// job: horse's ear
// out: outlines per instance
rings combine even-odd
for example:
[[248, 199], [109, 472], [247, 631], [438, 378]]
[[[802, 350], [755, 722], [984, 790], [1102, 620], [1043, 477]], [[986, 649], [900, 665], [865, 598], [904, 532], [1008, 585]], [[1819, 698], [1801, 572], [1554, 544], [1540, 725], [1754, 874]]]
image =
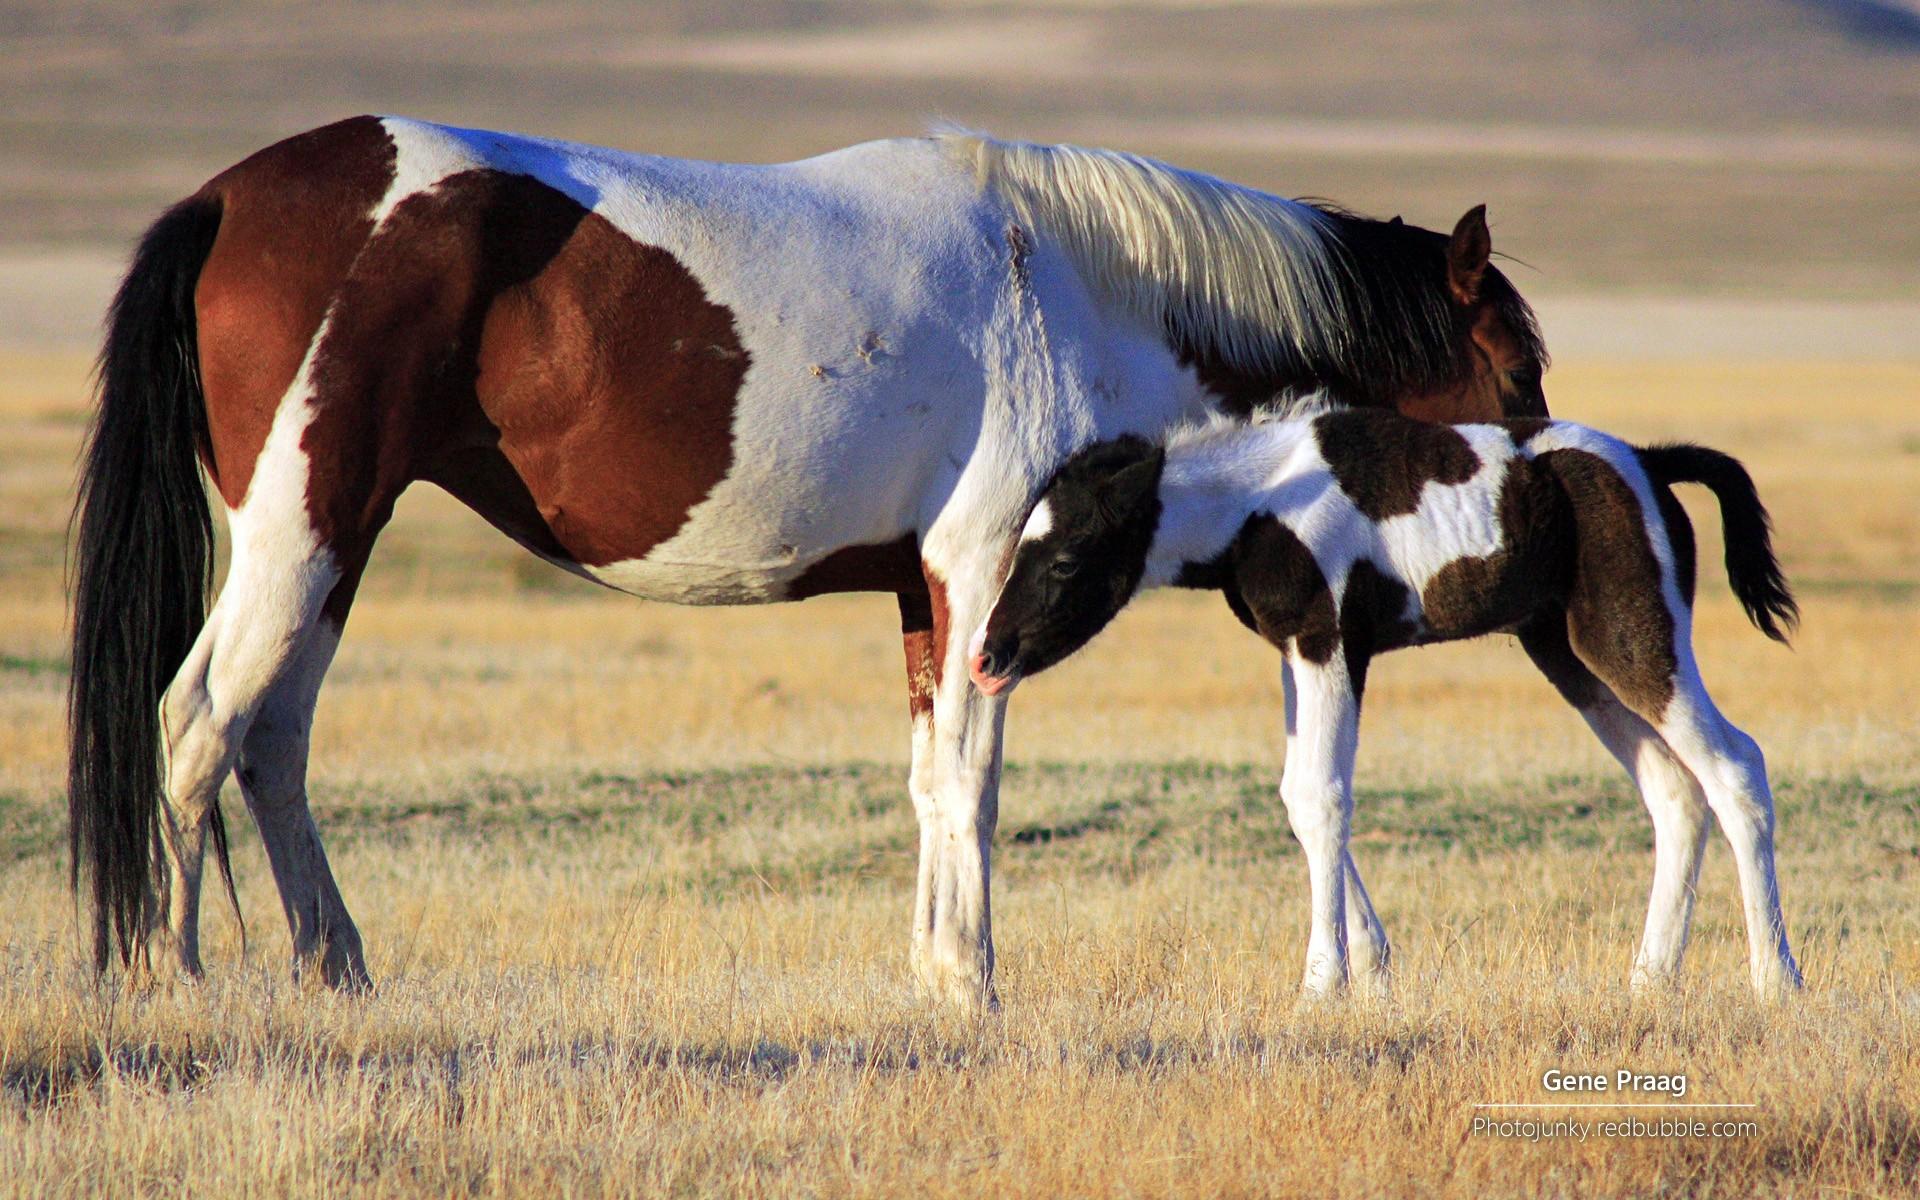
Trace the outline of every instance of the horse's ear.
[[1398, 227], [1404, 225], [1404, 221], [1401, 215], [1396, 214], [1387, 224], [1391, 227]]
[[1461, 217], [1452, 234], [1447, 249], [1448, 284], [1454, 298], [1460, 305], [1471, 305], [1478, 300], [1482, 281], [1491, 253], [1491, 241], [1485, 218], [1485, 204], [1472, 207]]

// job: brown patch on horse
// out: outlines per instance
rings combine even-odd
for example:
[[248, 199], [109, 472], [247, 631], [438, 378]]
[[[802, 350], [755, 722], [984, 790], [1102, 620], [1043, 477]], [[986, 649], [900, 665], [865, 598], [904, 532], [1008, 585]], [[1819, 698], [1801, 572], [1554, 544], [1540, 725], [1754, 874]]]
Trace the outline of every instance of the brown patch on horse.
[[893, 592], [904, 598], [910, 594], [925, 595], [926, 589], [917, 536], [909, 532], [890, 542], [844, 547], [811, 564], [787, 586], [786, 599], [801, 600], [824, 594], [859, 592]]
[[1555, 449], [1535, 459], [1558, 481], [1571, 503], [1571, 517], [1577, 533], [1576, 559], [1567, 601], [1570, 642], [1579, 657], [1637, 713], [1657, 726], [1671, 698], [1676, 670], [1674, 620], [1664, 598], [1659, 565], [1652, 548], [1638, 498], [1626, 480], [1603, 458], [1580, 449]]
[[373, 229], [372, 212], [393, 181], [397, 151], [377, 118], [358, 117], [295, 136], [262, 150], [209, 181], [200, 194], [218, 197], [222, 208], [220, 229], [196, 285], [198, 348], [212, 452], [207, 468], [227, 506], [238, 507], [246, 495], [257, 459], [281, 401], [296, 376], [331, 302]]
[[933, 685], [936, 690], [943, 680], [945, 662], [949, 642], [951, 617], [946, 581], [931, 565], [923, 563], [923, 574], [928, 600], [928, 623]]
[[1465, 483], [1480, 469], [1481, 461], [1465, 438], [1452, 428], [1362, 411], [1328, 413], [1314, 420], [1314, 432], [1322, 455], [1340, 487], [1366, 517], [1375, 521], [1416, 512], [1421, 494], [1428, 482], [1449, 485]]
[[1340, 638], [1356, 698], [1363, 695], [1369, 661], [1373, 655], [1412, 644], [1419, 629], [1407, 614], [1413, 598], [1408, 588], [1364, 558], [1351, 565], [1339, 607]]
[[931, 599], [923, 580], [917, 592], [900, 592], [898, 599], [902, 629], [910, 720], [915, 720], [932, 714], [938, 657], [935, 651]]
[[1563, 601], [1573, 571], [1576, 529], [1560, 486], [1542, 469], [1523, 457], [1509, 460], [1496, 504], [1502, 545], [1490, 555], [1459, 558], [1438, 569], [1422, 589], [1422, 612], [1429, 631], [1435, 637], [1449, 639], [1476, 637], [1515, 625], [1534, 613]]
[[356, 263], [315, 362], [317, 411], [302, 443], [310, 458], [309, 507], [323, 538], [370, 535], [409, 479], [437, 481], [505, 532], [540, 552], [593, 567], [640, 557], [671, 537], [732, 466], [732, 412], [750, 361], [727, 309], [709, 301], [699, 281], [667, 251], [636, 242], [568, 196], [527, 176], [475, 169], [401, 201]]
[[1275, 646], [1284, 649], [1287, 640], [1293, 640], [1298, 654], [1310, 663], [1325, 665], [1340, 647], [1341, 631], [1332, 592], [1313, 554], [1293, 531], [1272, 515], [1258, 515], [1247, 520], [1232, 549], [1233, 577], [1229, 603], [1236, 593], [1257, 632]]

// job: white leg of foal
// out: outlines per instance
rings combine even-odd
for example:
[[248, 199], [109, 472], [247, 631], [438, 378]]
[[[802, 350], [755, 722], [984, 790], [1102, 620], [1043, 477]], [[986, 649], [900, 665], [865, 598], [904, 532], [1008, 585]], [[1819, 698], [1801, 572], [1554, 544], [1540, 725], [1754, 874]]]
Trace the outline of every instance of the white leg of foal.
[[239, 752], [240, 744], [263, 700], [282, 677], [317, 618], [338, 574], [325, 554], [317, 552], [295, 562], [280, 554], [256, 552], [246, 536], [249, 526], [235, 518], [235, 549], [227, 581], [204, 627], [161, 702], [166, 751], [164, 770], [166, 800], [161, 813], [164, 931], [183, 973], [199, 975], [198, 912], [208, 817]]
[[1351, 817], [1351, 781], [1357, 742], [1358, 706], [1343, 661], [1338, 657], [1325, 667], [1295, 663], [1296, 700], [1281, 788], [1289, 820], [1307, 860], [1311, 891], [1311, 929], [1302, 986], [1309, 998], [1337, 993], [1347, 983], [1347, 843]]
[[1345, 924], [1350, 961], [1349, 976], [1356, 992], [1370, 996], [1383, 996], [1390, 990], [1391, 980], [1389, 939], [1375, 911], [1349, 850], [1343, 855], [1345, 886]]
[[[1384, 995], [1391, 987], [1391, 946], [1383, 924], [1379, 919], [1349, 849], [1344, 855], [1345, 901], [1345, 923], [1350, 961], [1350, 978], [1356, 990], [1367, 995]], [[1298, 716], [1298, 698], [1291, 659], [1283, 662], [1282, 677], [1285, 720], [1289, 737], [1293, 736]]]
[[1709, 820], [1706, 797], [1697, 781], [1656, 731], [1596, 680], [1593, 685], [1600, 693], [1579, 710], [1593, 732], [1634, 779], [1650, 815], [1655, 832], [1655, 868], [1642, 942], [1635, 959], [1631, 982], [1637, 992], [1671, 985], [1677, 979], [1687, 941]]
[[360, 936], [340, 894], [309, 807], [305, 786], [311, 725], [320, 688], [339, 642], [339, 630], [326, 618], [314, 626], [278, 684], [263, 701], [242, 742], [235, 773], [266, 850], [292, 936], [294, 974], [297, 979], [316, 969], [329, 987], [359, 989], [369, 985]]
[[1684, 658], [1661, 728], [1662, 736], [1702, 785], [1709, 804], [1733, 850], [1742, 891], [1749, 944], [1750, 974], [1756, 993], [1764, 1000], [1777, 1000], [1803, 983], [1788, 943], [1774, 859], [1774, 811], [1762, 753], [1753, 739], [1726, 720], [1711, 700], [1688, 657]]

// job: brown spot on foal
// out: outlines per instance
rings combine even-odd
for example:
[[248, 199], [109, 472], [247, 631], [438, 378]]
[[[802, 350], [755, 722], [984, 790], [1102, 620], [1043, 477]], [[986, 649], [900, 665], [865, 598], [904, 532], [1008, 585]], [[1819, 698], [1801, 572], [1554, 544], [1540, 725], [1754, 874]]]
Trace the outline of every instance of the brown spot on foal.
[[1572, 570], [1575, 529], [1560, 485], [1533, 463], [1518, 456], [1508, 462], [1499, 497], [1497, 513], [1502, 545], [1490, 555], [1458, 558], [1437, 570], [1423, 588], [1421, 602], [1425, 620], [1432, 635], [1446, 639], [1475, 637], [1507, 627], [1564, 598]]
[[1341, 600], [1339, 618], [1341, 638], [1356, 699], [1363, 695], [1367, 668], [1372, 655], [1412, 644], [1419, 630], [1408, 614], [1412, 598], [1408, 589], [1369, 561], [1361, 558], [1351, 565]]
[[1320, 451], [1341, 489], [1369, 519], [1376, 521], [1417, 511], [1422, 491], [1429, 482], [1447, 485], [1467, 482], [1479, 469], [1482, 463], [1465, 438], [1454, 429], [1371, 412], [1357, 410], [1329, 413], [1314, 420], [1314, 430]]
[[1568, 629], [1574, 651], [1636, 712], [1657, 725], [1672, 695], [1676, 668], [1674, 618], [1663, 598], [1659, 565], [1649, 541], [1639, 500], [1626, 480], [1600, 457], [1574, 448], [1547, 451], [1535, 460], [1558, 480], [1570, 501], [1577, 539], [1576, 562], [1567, 601]]
[[1341, 634], [1332, 592], [1315, 558], [1296, 533], [1272, 515], [1256, 515], [1245, 524], [1231, 552], [1234, 589], [1257, 631], [1273, 645], [1284, 649], [1287, 640], [1294, 639], [1297, 653], [1308, 662], [1324, 666], [1340, 647]]

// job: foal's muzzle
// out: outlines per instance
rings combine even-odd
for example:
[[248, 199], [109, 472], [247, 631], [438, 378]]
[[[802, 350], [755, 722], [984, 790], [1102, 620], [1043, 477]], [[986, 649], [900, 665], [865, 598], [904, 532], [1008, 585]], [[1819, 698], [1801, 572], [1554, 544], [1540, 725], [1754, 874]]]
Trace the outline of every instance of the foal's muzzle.
[[1020, 678], [1015, 664], [1018, 650], [1017, 637], [1008, 637], [998, 640], [996, 644], [981, 646], [969, 661], [970, 677], [977, 688], [985, 695], [995, 696], [1011, 688]]

